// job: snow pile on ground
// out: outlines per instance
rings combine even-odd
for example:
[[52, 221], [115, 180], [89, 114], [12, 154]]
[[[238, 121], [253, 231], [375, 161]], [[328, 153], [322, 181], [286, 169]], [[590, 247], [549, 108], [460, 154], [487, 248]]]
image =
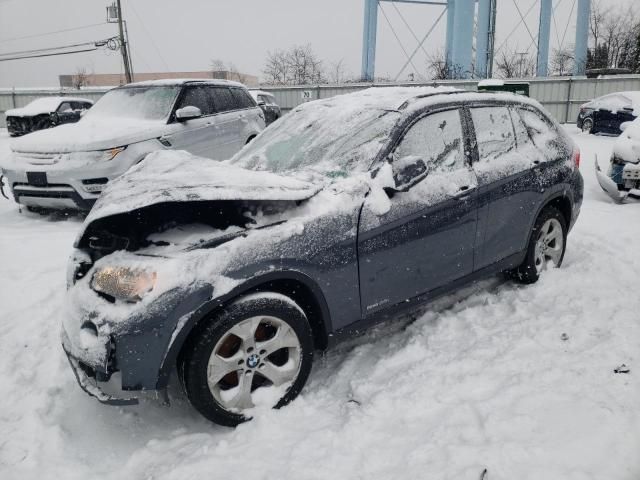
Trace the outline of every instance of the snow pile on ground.
[[[640, 204], [614, 205], [599, 188], [592, 171], [596, 153], [601, 162], [608, 160], [614, 139], [572, 133], [581, 148], [586, 195], [580, 219], [571, 234], [563, 268], [546, 274], [540, 283], [527, 287], [491, 280], [436, 304], [412, 323], [399, 321], [319, 356], [302, 396], [284, 410], [258, 410], [256, 419], [233, 430], [209, 424], [191, 409], [176, 385], [171, 386], [172, 406], [167, 409], [148, 399], [137, 407], [107, 407], [81, 392], [58, 344], [64, 290], [66, 261], [81, 220], [18, 213], [15, 205], [0, 198], [0, 475], [1, 479], [180, 479], [281, 478], [285, 479], [354, 478], [389, 479], [407, 478], [478, 479], [486, 467], [488, 480], [538, 479], [552, 480], [581, 479], [634, 480], [640, 477], [640, 297], [637, 292], [639, 270]], [[623, 363], [630, 368], [630, 373], [613, 373]]]

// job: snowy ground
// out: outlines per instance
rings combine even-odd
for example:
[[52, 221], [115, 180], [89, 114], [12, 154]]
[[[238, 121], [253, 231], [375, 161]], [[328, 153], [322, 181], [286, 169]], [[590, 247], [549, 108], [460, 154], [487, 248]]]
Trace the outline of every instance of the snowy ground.
[[[175, 386], [171, 408], [148, 401], [137, 407], [116, 408], [101, 405], [84, 394], [77, 386], [59, 345], [59, 312], [63, 301], [66, 258], [81, 220], [21, 214], [13, 203], [0, 199], [0, 479], [192, 479], [314, 479], [478, 479], [486, 467], [486, 480], [640, 479], [640, 254], [640, 204], [614, 205], [598, 188], [593, 172], [594, 154], [606, 164], [613, 138], [586, 136], [569, 127], [581, 148], [586, 197], [578, 224], [570, 235], [564, 268], [547, 273], [539, 284], [525, 287], [495, 281], [452, 306], [438, 306], [410, 325], [379, 329], [356, 342], [332, 350], [319, 360], [301, 397], [284, 410], [261, 412], [255, 420], [234, 430], [213, 426], [193, 412]], [[7, 150], [6, 131], [0, 131], [0, 156]], [[614, 368], [624, 363], [631, 368], [630, 374], [614, 374]]]

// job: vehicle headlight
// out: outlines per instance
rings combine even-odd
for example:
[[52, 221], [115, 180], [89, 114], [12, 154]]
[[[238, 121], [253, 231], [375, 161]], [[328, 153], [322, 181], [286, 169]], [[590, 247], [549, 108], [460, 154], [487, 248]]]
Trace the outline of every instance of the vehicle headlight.
[[96, 291], [127, 302], [136, 302], [142, 299], [142, 297], [153, 289], [155, 285], [157, 276], [156, 272], [151, 272], [146, 270], [134, 268], [106, 266], [98, 269], [94, 274], [91, 281], [91, 287]]
[[101, 155], [100, 161], [108, 161], [112, 160], [120, 153], [125, 150], [125, 146], [121, 147], [113, 148], [107, 150], [96, 152]]

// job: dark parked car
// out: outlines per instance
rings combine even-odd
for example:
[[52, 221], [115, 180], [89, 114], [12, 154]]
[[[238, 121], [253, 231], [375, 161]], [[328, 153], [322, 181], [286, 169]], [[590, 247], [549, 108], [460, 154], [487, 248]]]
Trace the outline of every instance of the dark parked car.
[[69, 290], [63, 325], [63, 345], [81, 387], [104, 403], [136, 403], [121, 392], [106, 393], [105, 382], [122, 390], [164, 390], [175, 367], [189, 400], [206, 418], [224, 425], [235, 425], [250, 418], [253, 405], [284, 406], [299, 394], [309, 374], [315, 350], [324, 349], [335, 342], [476, 280], [503, 272], [522, 283], [534, 283], [548, 266], [562, 264], [568, 233], [579, 215], [583, 190], [578, 151], [559, 126], [534, 101], [510, 94], [473, 93], [425, 88], [373, 88], [361, 92], [304, 104], [271, 126], [227, 162], [206, 162], [181, 152], [156, 152], [107, 187], [85, 222], [69, 264]]
[[618, 135], [621, 133], [620, 125], [624, 123], [634, 121], [640, 111], [640, 91], [631, 91], [627, 92], [620, 92], [606, 95], [595, 99], [590, 102], [581, 105], [576, 124], [582, 131], [593, 134], [598, 133], [604, 133]]
[[265, 123], [268, 125], [281, 117], [281, 108], [276, 102], [275, 97], [271, 93], [259, 90], [250, 90], [251, 94], [265, 114]]
[[35, 131], [53, 127], [61, 124], [77, 122], [80, 118], [82, 113], [93, 105], [92, 101], [82, 98], [54, 96], [56, 97], [43, 97], [35, 100], [24, 107], [8, 110], [5, 113], [7, 127], [10, 136], [20, 136]]

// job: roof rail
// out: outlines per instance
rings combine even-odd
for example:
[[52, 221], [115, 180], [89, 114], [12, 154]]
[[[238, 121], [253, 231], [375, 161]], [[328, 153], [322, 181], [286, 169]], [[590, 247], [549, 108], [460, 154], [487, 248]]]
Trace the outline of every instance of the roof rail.
[[422, 94], [412, 97], [404, 102], [399, 108], [399, 110], [405, 109], [411, 102], [420, 99], [441, 95], [449, 95], [465, 93], [473, 92], [475, 91], [471, 91], [462, 89], [454, 89], [456, 90], [451, 90], [435, 92]]

